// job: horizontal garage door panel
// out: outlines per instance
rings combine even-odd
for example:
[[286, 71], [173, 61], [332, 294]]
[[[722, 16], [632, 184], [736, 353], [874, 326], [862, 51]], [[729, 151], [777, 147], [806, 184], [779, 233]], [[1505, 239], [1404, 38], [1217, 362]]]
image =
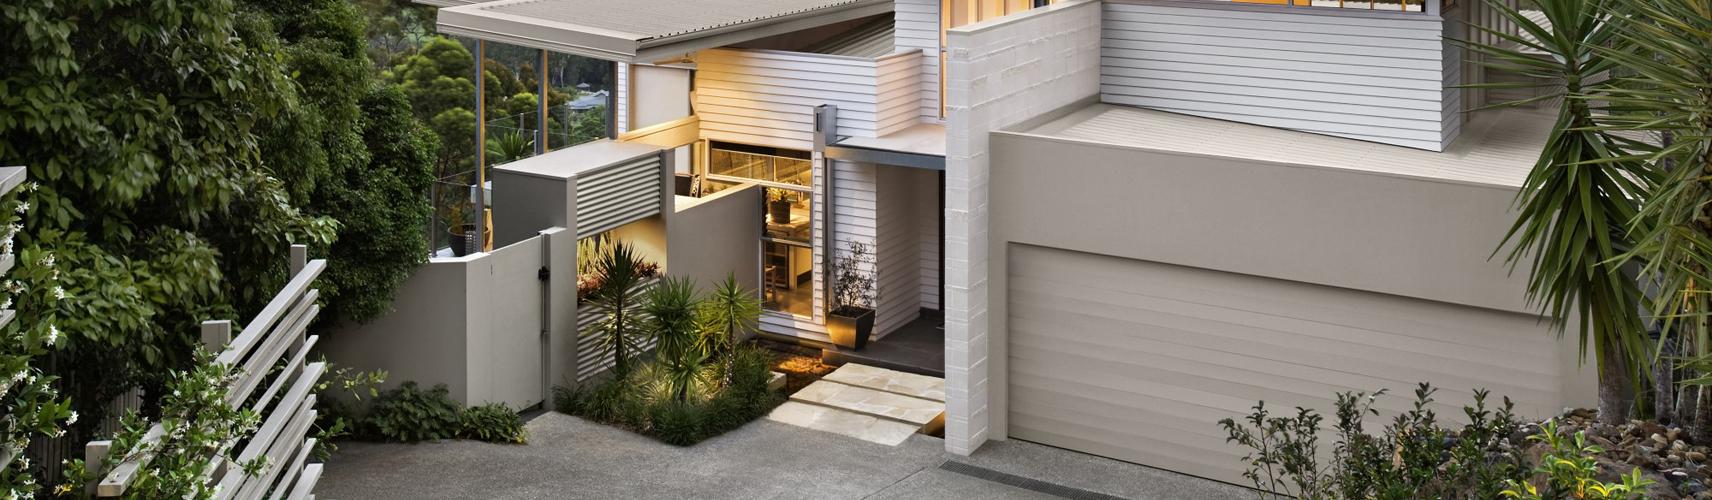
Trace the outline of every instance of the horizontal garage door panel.
[[1007, 285], [1009, 434], [1015, 437], [1241, 484], [1240, 450], [1226, 443], [1218, 419], [1244, 416], [1259, 399], [1277, 411], [1308, 405], [1331, 417], [1336, 392], [1389, 389], [1392, 394], [1378, 401], [1382, 421], [1410, 407], [1415, 383], [1428, 380], [1440, 388], [1435, 409], [1445, 418], [1459, 418], [1475, 387], [1517, 400], [1519, 414], [1554, 413], [1561, 405], [1556, 341], [1536, 317], [1366, 292], [1024, 245], [1009, 247]]
[[[1443, 398], [1455, 399], [1476, 388], [1485, 388], [1519, 399], [1537, 400], [1555, 395], [1557, 380], [1544, 359], [1538, 364], [1505, 364], [1506, 358], [1493, 359], [1487, 364], [1455, 357], [1428, 355], [1413, 351], [1299, 335], [1246, 325], [1205, 320], [1199, 325], [1193, 324], [1196, 318], [1182, 314], [1099, 305], [1094, 298], [1079, 301], [1028, 291], [1012, 282], [1011, 329], [1037, 329], [1060, 327], [1074, 329], [1081, 337], [1074, 339], [1051, 339], [1055, 342], [1083, 342], [1087, 352], [1102, 356], [1114, 356], [1114, 351], [1128, 351], [1123, 356], [1160, 356], [1221, 366], [1240, 360], [1238, 364], [1275, 375], [1294, 376], [1349, 388], [1369, 391], [1388, 387], [1395, 391], [1413, 387], [1416, 382], [1429, 379], [1446, 388]], [[1389, 360], [1399, 356], [1414, 358], [1418, 363], [1398, 364]]]

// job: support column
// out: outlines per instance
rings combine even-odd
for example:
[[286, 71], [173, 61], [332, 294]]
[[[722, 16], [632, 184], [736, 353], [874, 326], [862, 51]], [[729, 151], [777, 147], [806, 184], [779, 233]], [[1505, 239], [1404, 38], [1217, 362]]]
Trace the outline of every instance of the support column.
[[537, 72], [538, 80], [538, 123], [537, 138], [535, 146], [535, 155], [541, 155], [551, 150], [549, 140], [550, 134], [550, 112], [548, 75], [549, 53], [545, 50], [541, 50]]
[[[476, 236], [478, 251], [486, 251], [486, 244], [490, 230], [488, 226], [486, 191], [485, 186], [485, 77], [483, 65], [485, 58], [485, 41], [476, 39], [474, 52], [475, 64], [474, 74], [475, 84], [475, 114], [478, 122], [475, 131], [475, 165], [476, 169], [475, 196], [475, 212], [477, 229]], [[462, 225], [462, 220], [455, 222]]]

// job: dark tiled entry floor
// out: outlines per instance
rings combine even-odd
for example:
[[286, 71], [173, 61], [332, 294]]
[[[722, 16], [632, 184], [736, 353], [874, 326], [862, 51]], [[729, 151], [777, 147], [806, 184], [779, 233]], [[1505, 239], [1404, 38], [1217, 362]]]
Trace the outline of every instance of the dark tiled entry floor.
[[852, 351], [841, 348], [827, 348], [822, 351], [822, 359], [829, 364], [857, 363], [936, 377], [944, 377], [944, 335], [941, 318], [937, 312], [924, 311], [921, 317], [878, 340], [871, 340], [863, 351]]

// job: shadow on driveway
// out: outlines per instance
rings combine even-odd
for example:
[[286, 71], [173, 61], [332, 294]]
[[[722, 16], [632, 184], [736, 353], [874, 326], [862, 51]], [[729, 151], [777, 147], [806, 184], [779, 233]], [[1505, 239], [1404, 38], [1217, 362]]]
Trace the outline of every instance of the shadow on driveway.
[[469, 441], [447, 441], [418, 444], [341, 443], [316, 490], [320, 498], [358, 500], [438, 498], [682, 498], [686, 499], [905, 498], [1057, 498], [1052, 496], [938, 468], [947, 459], [1059, 485], [1127, 498], [1252, 498], [1251, 490], [1033, 444], [1013, 441], [988, 443], [971, 458], [946, 455], [942, 440], [918, 434], [896, 448], [763, 420], [688, 448], [675, 447], [633, 433], [550, 411], [529, 422], [530, 445], [500, 445]]

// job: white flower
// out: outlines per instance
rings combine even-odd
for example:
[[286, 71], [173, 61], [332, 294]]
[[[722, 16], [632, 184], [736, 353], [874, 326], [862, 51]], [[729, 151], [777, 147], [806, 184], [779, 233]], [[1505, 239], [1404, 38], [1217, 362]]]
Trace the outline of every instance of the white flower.
[[39, 189], [40, 185], [36, 182], [32, 181], [26, 184], [26, 190], [33, 191]]
[[74, 424], [78, 421], [78, 415], [76, 411], [72, 411], [69, 416], [66, 422], [67, 425]]
[[3, 303], [0, 303], [0, 310], [9, 309], [13, 302], [12, 298], [8, 297]]
[[67, 295], [62, 287], [56, 285], [53, 289], [53, 293], [56, 299], [65, 299]]
[[56, 325], [49, 325], [47, 339], [47, 345], [51, 346], [56, 343], [59, 335], [59, 331]]
[[30, 206], [28, 202], [19, 202], [15, 209], [16, 213], [20, 214], [24, 214], [29, 210]]
[[44, 267], [53, 267], [55, 263], [54, 255], [50, 252], [45, 254], [45, 256], [41, 259], [40, 264]]

